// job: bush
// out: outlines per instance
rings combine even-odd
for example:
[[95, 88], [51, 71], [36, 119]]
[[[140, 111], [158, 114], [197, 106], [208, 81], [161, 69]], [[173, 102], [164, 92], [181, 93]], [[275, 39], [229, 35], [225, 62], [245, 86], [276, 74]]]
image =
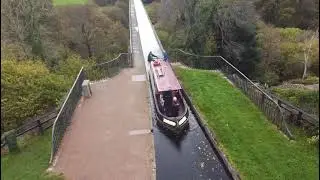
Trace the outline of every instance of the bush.
[[68, 81], [61, 75], [50, 73], [45, 64], [39, 61], [33, 61], [27, 60], [19, 62], [14, 59], [4, 59], [1, 63], [2, 68], [1, 79], [1, 109], [4, 110], [4, 114], [1, 120], [4, 126], [3, 130], [6, 131], [17, 127], [24, 123], [25, 120], [34, 116], [39, 115], [56, 106], [68, 89]]
[[318, 134], [314, 136], [313, 136], [310, 138], [308, 138], [308, 143], [312, 144], [317, 145], [318, 148], [319, 146], [319, 131], [318, 129]]
[[298, 79], [290, 80], [290, 83], [295, 84], [302, 84], [307, 85], [318, 84], [319, 82], [319, 77], [314, 76], [310, 76], [305, 79]]
[[22, 46], [23, 45], [15, 44], [5, 44], [1, 45], [1, 60], [2, 58], [7, 59], [14, 58], [18, 60], [21, 60], [27, 58], [28, 56], [29, 55], [24, 52], [25, 51]]
[[262, 82], [265, 83], [266, 83], [271, 86], [278, 85], [280, 83], [280, 79], [277, 73], [276, 73], [272, 71], [269, 71], [265, 72], [265, 73], [261, 79]]
[[170, 36], [168, 32], [164, 30], [159, 29], [155, 29], [160, 41], [161, 41], [162, 44], [165, 49], [167, 48], [165, 47], [168, 47], [170, 43], [169, 42], [169, 38]]
[[111, 19], [112, 21], [117, 22], [115, 21], [119, 21], [121, 22], [123, 26], [127, 28], [128, 26], [128, 22], [129, 20], [127, 16], [126, 18], [126, 15], [121, 8], [120, 8], [116, 6], [108, 6], [103, 8], [103, 13], [107, 15], [107, 17]]
[[318, 115], [319, 113], [319, 91], [310, 90], [306, 89], [301, 89], [283, 88], [272, 88], [272, 91], [282, 98], [290, 102], [294, 105], [299, 107], [309, 113], [315, 114]]
[[159, 16], [158, 18], [158, 14], [160, 7], [160, 3], [154, 2], [153, 3], [146, 5], [145, 6], [146, 11], [150, 18], [150, 21], [153, 23], [151, 24], [156, 24], [158, 20]]
[[91, 66], [95, 64], [95, 61], [92, 59], [88, 59], [90, 60], [83, 59], [78, 55], [70, 55], [67, 59], [63, 60], [60, 61], [55, 73], [61, 75], [65, 77], [65, 79], [68, 79], [69, 85], [70, 87], [82, 67], [86, 67]]

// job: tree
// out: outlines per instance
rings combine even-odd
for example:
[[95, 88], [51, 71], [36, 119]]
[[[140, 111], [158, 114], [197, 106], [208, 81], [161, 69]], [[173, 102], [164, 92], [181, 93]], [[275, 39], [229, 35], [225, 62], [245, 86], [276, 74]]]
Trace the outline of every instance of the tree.
[[183, 43], [185, 49], [194, 53], [210, 55], [219, 54], [225, 57], [248, 75], [252, 75], [252, 74], [259, 59], [259, 53], [256, 47], [256, 42], [255, 35], [256, 31], [255, 22], [257, 18], [253, 4], [249, 1], [238, 1], [202, 0], [198, 1], [194, 0], [187, 1], [183, 0], [171, 1], [165, 0], [161, 2], [161, 12], [160, 21], [162, 26], [161, 30], [165, 30], [170, 34], [170, 37], [175, 37], [176, 32], [179, 32], [179, 29], [184, 29], [184, 35], [185, 37]]
[[[1, 14], [2, 18], [1, 25], [1, 47], [4, 47], [5, 51], [1, 52], [6, 53], [20, 49], [23, 51], [17, 52], [21, 57], [15, 56], [20, 60], [24, 58], [26, 59], [39, 57], [49, 65], [53, 59], [59, 59], [60, 57], [56, 53], [56, 48], [59, 47], [59, 27], [55, 12], [50, 0], [45, 0], [41, 1], [33, 0], [28, 1], [26, 0], [5, 0], [1, 2]], [[23, 52], [24, 56], [21, 56], [22, 52]], [[14, 48], [11, 51], [10, 48]]]
[[162, 4], [154, 2], [145, 6], [147, 13], [150, 18], [150, 20], [152, 24], [156, 24], [159, 18], [159, 10], [161, 6], [160, 5]]
[[307, 77], [307, 73], [308, 69], [310, 66], [310, 58], [312, 58], [312, 57], [309, 56], [313, 56], [313, 60], [318, 54], [316, 56], [316, 53], [320, 50], [318, 49], [317, 49], [319, 45], [319, 39], [318, 28], [315, 32], [309, 33], [305, 33], [305, 39], [303, 43], [302, 42], [302, 46], [304, 57], [304, 69], [302, 77], [302, 79], [305, 79]]
[[115, 6], [107, 6], [102, 8], [102, 12], [109, 18], [113, 21], [117, 21], [121, 22], [122, 25], [127, 28], [129, 27], [129, 21], [128, 17], [130, 16], [126, 16], [128, 10], [126, 9], [124, 13], [124, 10], [122, 8]]
[[272, 27], [274, 26], [264, 24], [261, 20], [260, 22], [259, 20], [258, 25], [257, 42], [261, 52], [261, 58], [260, 67], [262, 67], [258, 69], [259, 73], [256, 73], [262, 75], [269, 72], [277, 72], [278, 75], [280, 70], [279, 65], [281, 60], [280, 45], [280, 39], [281, 41], [280, 33], [279, 29]]
[[303, 71], [303, 67], [301, 61], [303, 58], [303, 53], [301, 48], [300, 47], [300, 43], [301, 43], [298, 38], [298, 37], [302, 35], [304, 31], [298, 28], [279, 28], [281, 40], [280, 43], [281, 61], [280, 67], [283, 67], [279, 73], [280, 79], [282, 81], [298, 78], [302, 72]]
[[276, 28], [270, 25], [267, 25], [262, 22], [258, 22], [259, 28], [257, 36], [258, 41], [258, 45], [262, 53], [261, 62], [258, 67], [258, 71], [261, 75], [259, 79], [271, 85], [276, 85], [284, 81], [301, 77], [302, 74], [304, 79], [307, 74], [309, 68], [314, 69], [315, 65], [319, 62], [318, 51], [318, 40], [316, 32], [302, 30], [298, 28]]
[[41, 1], [35, 0], [14, 0], [16, 1], [9, 0], [1, 1], [1, 13], [2, 19], [1, 23], [2, 33], [5, 33], [1, 37], [8, 40], [9, 43], [18, 44], [24, 50], [25, 54], [32, 55], [40, 57], [44, 56], [43, 44], [43, 40], [41, 32], [42, 27], [50, 20], [50, 15], [52, 12], [52, 5], [50, 0], [45, 0]]
[[248, 1], [233, 1], [229, 2], [226, 2], [218, 8], [216, 16], [214, 16], [214, 23], [216, 31], [217, 48], [219, 53], [230, 61], [244, 73], [249, 76], [252, 76], [256, 66], [259, 60], [259, 52], [256, 46], [256, 28], [255, 24], [257, 19], [253, 4]]
[[92, 5], [88, 5], [84, 6], [74, 6], [62, 8], [58, 11], [61, 18], [62, 33], [66, 40], [64, 43], [68, 47], [73, 51], [77, 52], [84, 58], [90, 57], [94, 57], [99, 60], [104, 58], [108, 53], [118, 53], [122, 52], [127, 51], [128, 39], [128, 32], [126, 28], [124, 28], [122, 24], [117, 21], [112, 21], [108, 16], [104, 10], [96, 6]]
[[303, 29], [316, 29], [319, 25], [319, 1], [317, 0], [262, 0], [258, 0], [255, 4], [257, 9], [261, 16], [263, 20], [267, 23], [271, 23], [278, 27], [297, 27]]

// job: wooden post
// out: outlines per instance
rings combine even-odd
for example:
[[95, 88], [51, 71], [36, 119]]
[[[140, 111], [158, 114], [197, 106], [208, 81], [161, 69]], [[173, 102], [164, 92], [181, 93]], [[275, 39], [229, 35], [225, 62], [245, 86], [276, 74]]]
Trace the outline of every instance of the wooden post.
[[262, 108], [265, 101], [265, 94], [263, 92], [261, 95], [261, 106]]
[[18, 148], [17, 141], [16, 132], [15, 130], [11, 130], [9, 131], [4, 133], [6, 143], [8, 146], [9, 152], [14, 152], [19, 151], [19, 146]]
[[300, 110], [297, 116], [297, 123], [300, 127], [302, 123], [302, 113]]
[[276, 100], [278, 101], [278, 104], [281, 108], [281, 100], [280, 99]]
[[300, 120], [302, 120], [302, 112], [300, 110], [297, 117], [298, 122]]
[[38, 126], [38, 130], [39, 134], [43, 135], [43, 128], [41, 124], [40, 120], [38, 120], [36, 121]]

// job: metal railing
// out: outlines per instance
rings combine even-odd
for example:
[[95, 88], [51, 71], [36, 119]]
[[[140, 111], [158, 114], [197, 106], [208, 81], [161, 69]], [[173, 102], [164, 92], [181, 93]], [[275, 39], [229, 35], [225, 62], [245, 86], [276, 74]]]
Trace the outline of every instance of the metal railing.
[[52, 130], [52, 145], [50, 163], [52, 163], [53, 159], [57, 152], [59, 148], [62, 139], [69, 124], [70, 124], [71, 118], [80, 98], [81, 98], [82, 88], [82, 83], [85, 79], [85, 77], [84, 68], [82, 67], [79, 73], [64, 102], [54, 122]]
[[99, 80], [103, 79], [110, 78], [116, 75], [124, 68], [131, 67], [131, 63], [132, 59], [131, 60], [128, 53], [121, 53], [115, 58], [110, 61], [109, 61], [102, 63], [86, 68], [85, 69], [85, 73], [87, 78], [92, 81]]
[[277, 101], [279, 106], [284, 110], [284, 116], [287, 122], [294, 125], [299, 127], [305, 131], [307, 135], [312, 136], [316, 135], [320, 132], [318, 132], [319, 128], [319, 117], [312, 115], [297, 107], [293, 105], [287, 101], [280, 98], [273, 94], [267, 90], [265, 90], [271, 97]]
[[130, 67], [133, 67], [134, 66], [133, 61], [133, 54], [132, 39], [132, 26], [131, 11], [131, 6], [132, 0], [129, 0], [129, 49], [128, 47], [129, 51], [128, 50], [129, 55], [128, 58], [130, 62]]
[[255, 84], [235, 67], [221, 56], [200, 56], [195, 54], [189, 53], [179, 49], [173, 49], [174, 56], [170, 56], [173, 62], [179, 62], [189, 67], [200, 69], [215, 70], [222, 72], [234, 85], [240, 89], [261, 109], [268, 118], [270, 120], [288, 137], [293, 140], [293, 136], [283, 115], [284, 114], [283, 110], [279, 105], [277, 101]]

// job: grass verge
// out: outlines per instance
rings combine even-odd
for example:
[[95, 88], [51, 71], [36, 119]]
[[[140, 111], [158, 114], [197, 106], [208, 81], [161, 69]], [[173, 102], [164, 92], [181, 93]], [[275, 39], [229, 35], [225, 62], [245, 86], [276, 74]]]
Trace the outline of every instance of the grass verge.
[[50, 157], [51, 147], [51, 131], [46, 131], [43, 136], [33, 136], [19, 141], [20, 152], [4, 155], [1, 156], [1, 179], [6, 180], [22, 180], [20, 179], [27, 180], [61, 180], [65, 179], [62, 176], [46, 173], [46, 168], [47, 170]]
[[214, 130], [222, 149], [228, 158], [241, 175], [242, 179], [286, 179], [295, 180], [307, 179], [309, 180], [318, 179], [319, 173], [319, 165], [318, 148], [314, 145], [308, 144], [305, 138], [299, 138], [295, 141], [290, 141], [282, 135], [272, 123], [267, 120], [263, 114], [239, 89], [235, 88], [224, 79], [217, 73], [200, 70], [193, 70], [175, 67], [175, 71], [187, 92], [191, 97], [197, 108], [205, 119], [210, 129]]
[[53, 0], [53, 5], [56, 6], [71, 5], [78, 5], [76, 4], [80, 5], [83, 5], [88, 3], [88, 0]]

